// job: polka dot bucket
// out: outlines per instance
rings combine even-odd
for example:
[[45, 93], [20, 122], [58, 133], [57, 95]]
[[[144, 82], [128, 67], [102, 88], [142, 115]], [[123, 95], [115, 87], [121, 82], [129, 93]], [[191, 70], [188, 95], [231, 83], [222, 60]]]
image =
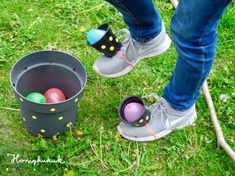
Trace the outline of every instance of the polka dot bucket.
[[112, 57], [116, 54], [116, 52], [120, 50], [122, 45], [121, 43], [116, 36], [112, 31], [108, 24], [104, 24], [96, 28], [105, 31], [105, 35], [98, 41], [95, 43], [91, 45], [88, 42], [88, 45], [93, 47], [97, 50], [102, 53], [107, 57], [111, 58]]
[[[19, 60], [12, 68], [10, 76], [11, 84], [14, 91], [15, 97], [19, 100], [21, 113], [26, 129], [32, 134], [36, 136], [51, 137], [56, 134], [60, 134], [70, 129], [74, 124], [77, 118], [78, 103], [82, 96], [87, 79], [87, 75], [84, 67], [81, 62], [71, 55], [60, 51], [38, 51], [28, 55]], [[54, 87], [62, 89], [67, 99], [62, 102], [50, 104], [41, 104], [33, 102], [25, 98], [30, 92], [39, 92], [44, 93], [48, 89]]]
[[[119, 118], [125, 123], [131, 124], [132, 125], [136, 127], [141, 127], [145, 125], [145, 124], [149, 122], [151, 114], [147, 107], [146, 106], [144, 102], [144, 99], [138, 96], [130, 96], [126, 98], [121, 102], [121, 103], [118, 110]], [[132, 102], [138, 103], [144, 106], [144, 111], [143, 113], [139, 118], [132, 122], [128, 122], [124, 114], [124, 110], [126, 106], [130, 103], [134, 103]]]

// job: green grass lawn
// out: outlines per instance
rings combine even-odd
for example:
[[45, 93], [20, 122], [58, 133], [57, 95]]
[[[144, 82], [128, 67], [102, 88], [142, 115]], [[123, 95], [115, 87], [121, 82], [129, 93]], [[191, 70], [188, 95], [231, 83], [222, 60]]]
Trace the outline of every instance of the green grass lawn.
[[[130, 142], [120, 137], [117, 132], [116, 127], [120, 121], [117, 114], [117, 109], [121, 100], [130, 95], [146, 95], [153, 91], [161, 95], [170, 77], [173, 70], [177, 55], [174, 45], [163, 55], [140, 62], [133, 71], [124, 77], [113, 79], [104, 78], [96, 74], [92, 69], [92, 65], [99, 53], [86, 45], [86, 38], [81, 32], [95, 27], [106, 22], [110, 24], [115, 33], [118, 29], [126, 27], [120, 15], [113, 7], [101, 0], [23, 0], [1, 0], [0, 7], [0, 118], [0, 176], [31, 175], [63, 175], [67, 176], [82, 175], [134, 175], [138, 176], [169, 175], [235, 175], [235, 165], [223, 151], [216, 148], [216, 137], [210, 121], [209, 113], [203, 95], [198, 98], [197, 105], [198, 119], [194, 128], [189, 127], [171, 134], [163, 139], [147, 143]], [[14, 63], [23, 56], [31, 52], [45, 49], [61, 50], [71, 53], [81, 60], [85, 66], [88, 74], [88, 82], [78, 110], [79, 115], [74, 128], [62, 135], [49, 139], [37, 138], [29, 134], [24, 127], [19, 111], [3, 109], [6, 107], [18, 109], [19, 104], [14, 97], [9, 80], [9, 73]], [[227, 141], [235, 151], [235, 48], [235, 6], [233, 2], [226, 12], [219, 25], [219, 36], [217, 48], [217, 55], [213, 69], [208, 79], [210, 89], [222, 128]], [[59, 155], [63, 160], [65, 164], [38, 164], [34, 166], [30, 164], [12, 164], [11, 159], [6, 153], [20, 154], [23, 159], [35, 159], [38, 155], [43, 159], [49, 158], [56, 159]], [[168, 0], [156, 1], [169, 34], [170, 20], [174, 10]], [[229, 99], [225, 102], [220, 100], [221, 94], [226, 94]]]

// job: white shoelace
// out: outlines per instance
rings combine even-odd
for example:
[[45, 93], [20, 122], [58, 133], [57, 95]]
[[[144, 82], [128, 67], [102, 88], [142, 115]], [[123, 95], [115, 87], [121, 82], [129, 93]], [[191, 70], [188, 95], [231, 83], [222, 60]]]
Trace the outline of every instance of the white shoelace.
[[[130, 46], [133, 48], [135, 47], [134, 44], [134, 40], [131, 36], [129, 31], [126, 29], [122, 29], [118, 31], [118, 38], [121, 42], [122, 41], [123, 46], [121, 47], [125, 47], [125, 48], [124, 52], [126, 53], [117, 52], [120, 57], [126, 61], [129, 65], [133, 67], [134, 66], [132, 62], [128, 60], [130, 59], [127, 58], [127, 51]], [[135, 54], [134, 52], [134, 55], [137, 55], [136, 51], [134, 50]]]
[[[161, 120], [161, 122], [164, 128], [168, 130], [171, 129], [171, 125], [172, 127], [170, 120], [168, 120], [168, 116], [169, 117], [167, 112], [166, 111], [166, 107], [160, 97], [155, 94], [156, 93], [152, 93], [147, 96], [147, 97], [150, 96], [154, 98], [155, 98], [156, 102], [151, 106], [149, 110], [151, 111], [151, 118], [160, 118]], [[166, 124], [165, 122], [170, 122]]]

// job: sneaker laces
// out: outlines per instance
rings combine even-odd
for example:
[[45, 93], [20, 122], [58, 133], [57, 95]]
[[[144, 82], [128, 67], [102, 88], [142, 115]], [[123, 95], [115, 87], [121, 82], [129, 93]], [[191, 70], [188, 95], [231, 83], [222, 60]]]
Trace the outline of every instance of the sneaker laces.
[[[119, 51], [117, 51], [117, 54], [123, 59], [132, 67], [135, 65], [127, 59], [129, 58], [125, 57], [127, 56], [127, 51], [129, 47], [131, 47], [135, 48], [134, 39], [132, 38], [130, 33], [129, 30], [125, 29], [122, 29], [118, 31], [118, 39], [123, 42], [122, 43], [123, 46], [121, 47], [125, 47], [124, 49], [124, 53], [122, 53]], [[134, 55], [136, 56], [137, 54], [135, 50], [134, 51]]]
[[164, 128], [168, 130], [171, 129], [171, 123], [169, 119], [169, 116], [166, 110], [167, 108], [165, 104], [165, 102], [163, 102], [162, 98], [161, 98], [154, 93], [152, 93], [147, 96], [147, 97], [151, 97], [155, 98], [156, 102], [152, 105], [149, 107], [147, 108], [150, 110], [151, 114], [151, 118], [159, 118], [160, 116], [161, 122]]

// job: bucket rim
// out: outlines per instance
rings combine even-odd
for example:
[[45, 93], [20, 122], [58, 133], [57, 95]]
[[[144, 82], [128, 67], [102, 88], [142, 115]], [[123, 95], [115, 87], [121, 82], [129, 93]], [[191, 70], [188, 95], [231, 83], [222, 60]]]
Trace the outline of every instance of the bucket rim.
[[[64, 51], [54, 50], [40, 50], [33, 52], [29, 53], [26, 55], [22, 57], [18, 60], [17, 61], [12, 67], [10, 73], [10, 82], [11, 86], [16, 93], [25, 101], [27, 101], [37, 105], [42, 105], [46, 106], [57, 105], [69, 102], [70, 101], [73, 99], [79, 98], [78, 97], [78, 95], [82, 93], [87, 83], [87, 72], [84, 65], [83, 66], [82, 62], [73, 55], [70, 53]], [[34, 102], [28, 99], [20, 93], [18, 92], [16, 88], [13, 84], [12, 77], [13, 70], [18, 63], [20, 61], [26, 57], [31, 55], [34, 54], [39, 53], [41, 52], [56, 52], [70, 56], [78, 62], [79, 62], [82, 67], [84, 71], [85, 75], [84, 83], [83, 83], [81, 88], [80, 91], [73, 96], [68, 99], [67, 99], [64, 101], [56, 103], [43, 103], [45, 104]]]
[[[102, 38], [105, 36], [110, 29], [110, 25], [109, 27], [108, 23], [105, 23], [96, 28], [94, 29], [101, 29], [101, 31], [104, 27], [105, 31], [104, 29], [105, 33], [104, 36]], [[93, 46], [98, 43], [101, 39], [99, 39], [99, 40], [92, 44], [91, 44], [87, 41], [88, 46]]]

